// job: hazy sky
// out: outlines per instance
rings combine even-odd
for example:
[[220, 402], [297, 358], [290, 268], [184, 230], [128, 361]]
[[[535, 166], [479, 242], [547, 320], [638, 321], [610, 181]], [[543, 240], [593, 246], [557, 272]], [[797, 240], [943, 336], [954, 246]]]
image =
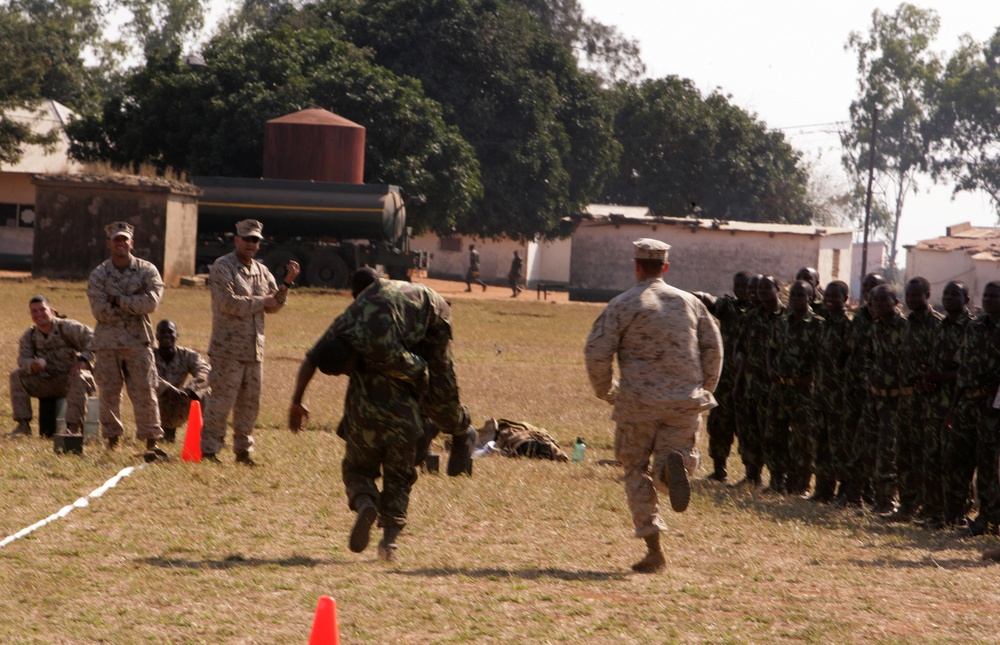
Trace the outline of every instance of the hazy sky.
[[[587, 14], [639, 41], [649, 77], [676, 75], [692, 79], [704, 93], [719, 87], [736, 105], [756, 114], [771, 127], [783, 130], [797, 148], [843, 180], [837, 128], [848, 119], [849, 103], [856, 97], [856, 56], [843, 48], [851, 31], [868, 32], [874, 8], [891, 14], [900, 3], [847, 0], [827, 1], [745, 1], [697, 0], [682, 2], [666, 0], [579, 0]], [[980, 225], [996, 225], [997, 217], [988, 199], [977, 194], [962, 193], [952, 202], [950, 186], [934, 186], [929, 178], [922, 178], [920, 193], [908, 195], [900, 232], [901, 245], [944, 234], [946, 225], [967, 221]], [[1000, 2], [954, 0], [950, 2], [914, 3], [917, 7], [935, 9], [942, 22], [935, 50], [949, 54], [955, 50], [960, 34], [969, 34], [978, 42], [986, 41], [1000, 24]]]

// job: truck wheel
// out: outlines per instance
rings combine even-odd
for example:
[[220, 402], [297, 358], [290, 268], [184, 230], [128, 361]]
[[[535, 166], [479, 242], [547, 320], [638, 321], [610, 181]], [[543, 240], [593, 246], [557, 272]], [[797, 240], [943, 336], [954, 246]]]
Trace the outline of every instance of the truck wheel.
[[283, 249], [276, 249], [266, 254], [261, 261], [270, 271], [279, 286], [284, 280], [287, 272], [286, 268], [289, 261], [294, 260], [298, 261], [298, 257], [290, 251]]
[[311, 286], [324, 286], [330, 288], [341, 289], [347, 286], [349, 277], [349, 269], [345, 261], [338, 255], [332, 252], [323, 252], [310, 259], [306, 271], [306, 278]]

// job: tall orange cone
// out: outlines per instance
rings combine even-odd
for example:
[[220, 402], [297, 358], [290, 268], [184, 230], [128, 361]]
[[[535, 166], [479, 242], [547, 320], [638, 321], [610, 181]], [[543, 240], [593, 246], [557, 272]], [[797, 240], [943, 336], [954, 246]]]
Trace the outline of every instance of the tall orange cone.
[[200, 462], [202, 455], [200, 447], [201, 433], [203, 423], [200, 403], [196, 400], [192, 400], [191, 402], [184, 443], [181, 456], [182, 460], [196, 463]]
[[336, 601], [331, 597], [323, 595], [318, 601], [312, 630], [309, 641], [309, 645], [339, 645], [339, 633], [337, 621]]

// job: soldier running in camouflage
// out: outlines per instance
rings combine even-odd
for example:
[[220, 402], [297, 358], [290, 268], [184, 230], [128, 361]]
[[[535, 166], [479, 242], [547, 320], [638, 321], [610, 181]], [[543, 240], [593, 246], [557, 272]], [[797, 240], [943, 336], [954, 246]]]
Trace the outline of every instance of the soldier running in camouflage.
[[[689, 475], [698, 465], [696, 442], [702, 414], [716, 405], [713, 394], [720, 376], [723, 350], [721, 336], [712, 316], [698, 299], [665, 283], [661, 277], [668, 269], [667, 255], [670, 246], [653, 238], [635, 241], [635, 285], [612, 300], [596, 320], [586, 341], [585, 356], [589, 380], [597, 397], [614, 405], [612, 417], [616, 423], [615, 454], [624, 469], [626, 494], [637, 538], [646, 540], [646, 556], [631, 567], [638, 573], [659, 572], [667, 565], [658, 534], [667, 529], [660, 515], [656, 484], [666, 489], [675, 512], [686, 511], [690, 497]], [[613, 380], [613, 364], [617, 355], [621, 381]]]
[[[317, 368], [328, 374], [350, 375], [343, 416], [337, 432], [347, 442], [342, 471], [349, 507], [358, 514], [348, 542], [351, 550], [359, 553], [368, 546], [370, 529], [376, 518], [384, 533], [377, 550], [381, 560], [394, 560], [397, 538], [406, 524], [410, 492], [418, 477], [414, 459], [421, 436], [428, 431], [424, 418], [453, 438], [453, 443], [463, 442], [467, 455], [475, 436], [469, 437], [469, 411], [461, 404], [451, 351], [451, 308], [444, 298], [426, 286], [374, 277], [370, 269], [361, 269], [354, 276], [356, 299], [333, 323], [306, 356], [299, 370], [289, 412], [289, 427], [296, 432], [309, 414], [303, 403], [303, 395]], [[381, 473], [383, 483], [381, 492], [375, 482]], [[449, 475], [459, 474], [449, 463]]]

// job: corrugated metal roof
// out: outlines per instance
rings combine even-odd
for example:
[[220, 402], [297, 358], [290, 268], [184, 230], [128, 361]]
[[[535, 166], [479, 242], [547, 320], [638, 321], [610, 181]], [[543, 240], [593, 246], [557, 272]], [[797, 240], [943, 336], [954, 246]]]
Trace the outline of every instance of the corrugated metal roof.
[[907, 249], [947, 252], [960, 251], [965, 251], [972, 255], [984, 252], [995, 254], [1000, 253], [1000, 228], [992, 227], [974, 227], [962, 225], [954, 227], [949, 227], [950, 235], [919, 241], [915, 244], [906, 246]]
[[11, 110], [6, 113], [7, 117], [30, 125], [33, 132], [45, 135], [53, 129], [58, 129], [59, 138], [52, 150], [48, 151], [41, 146], [35, 145], [25, 146], [23, 155], [18, 163], [10, 165], [0, 165], [0, 172], [39, 174], [77, 172], [83, 165], [70, 159], [68, 155], [69, 143], [64, 131], [65, 126], [75, 114], [67, 107], [53, 100], [45, 100], [39, 104], [38, 109], [34, 111], [22, 108]]
[[829, 236], [829, 235], [854, 234], [854, 228], [766, 223], [688, 218], [677, 218], [656, 216], [646, 207], [594, 204], [589, 204], [584, 212], [574, 218], [579, 219], [600, 220], [639, 223], [651, 223], [715, 230], [750, 232]]

